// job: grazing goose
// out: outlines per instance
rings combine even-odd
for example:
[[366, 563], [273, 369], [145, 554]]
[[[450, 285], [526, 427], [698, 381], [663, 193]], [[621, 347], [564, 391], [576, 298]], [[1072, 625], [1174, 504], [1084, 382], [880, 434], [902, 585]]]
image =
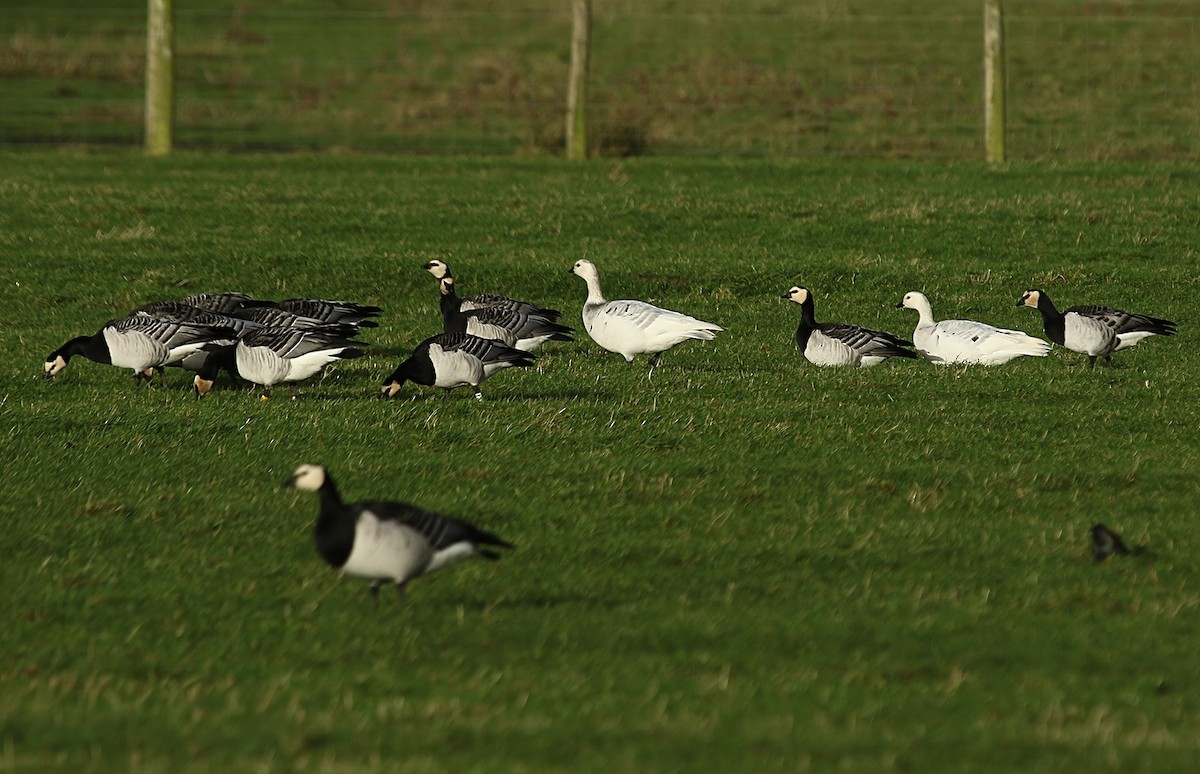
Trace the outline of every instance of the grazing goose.
[[304, 329], [327, 328], [334, 326], [355, 331], [362, 327], [378, 327], [376, 323], [370, 320], [358, 322], [346, 321], [335, 323], [327, 323], [317, 318], [300, 315], [294, 312], [275, 307], [257, 307], [244, 310], [236, 314], [239, 318], [256, 323], [265, 327], [274, 327]]
[[484, 338], [494, 339], [520, 350], [530, 352], [534, 351], [547, 341], [572, 341], [572, 329], [547, 318], [524, 313], [515, 309], [497, 306], [464, 311], [454, 289], [454, 277], [446, 276], [439, 281], [441, 296], [440, 306], [443, 317], [445, 333], [467, 333]]
[[305, 318], [314, 319], [323, 324], [338, 323], [352, 323], [361, 328], [371, 328], [378, 327], [378, 323], [368, 318], [382, 315], [382, 308], [375, 306], [367, 306], [345, 301], [333, 301], [317, 299], [287, 299], [276, 304], [279, 309]]
[[533, 364], [535, 355], [508, 346], [500, 342], [463, 333], [443, 333], [431, 337], [419, 344], [410, 357], [400, 364], [384, 383], [380, 398], [389, 399], [397, 396], [406, 380], [425, 386], [439, 387], [448, 390], [463, 386], [472, 386], [475, 399], [483, 399], [478, 385], [498, 371], [510, 367], [527, 367]]
[[999, 328], [979, 322], [964, 320], [945, 320], [935, 323], [929, 299], [921, 292], [908, 292], [896, 306], [917, 310], [919, 317], [913, 336], [914, 347], [930, 362], [939, 364], [962, 363], [998, 365], [1021, 356], [1045, 357], [1049, 352], [1052, 345], [1019, 331]]
[[386, 583], [394, 583], [399, 600], [403, 603], [406, 584], [409, 580], [474, 556], [496, 561], [501, 556], [489, 547], [513, 549], [512, 544], [463, 520], [442, 515], [400, 502], [374, 501], [344, 504], [332, 478], [323, 466], [306, 464], [298, 467], [285, 486], [318, 493], [321, 505], [314, 532], [317, 551], [328, 564], [345, 574], [369, 579], [372, 602], [377, 605], [379, 588]]
[[222, 293], [203, 293], [191, 295], [181, 299], [182, 303], [217, 313], [231, 315], [246, 309], [263, 306], [272, 306], [276, 302], [255, 300], [243, 293], [235, 292], [226, 292]]
[[886, 332], [878, 331], [850, 324], [830, 323], [816, 323], [814, 316], [814, 301], [810, 291], [802, 287], [793, 287], [781, 297], [800, 304], [802, 309], [801, 320], [796, 332], [795, 338], [806, 359], [817, 366], [838, 366], [869, 367], [882, 362], [890, 357], [917, 358], [917, 354], [905, 347], [913, 346], [911, 342]]
[[[459, 299], [460, 309], [464, 311], [494, 307], [509, 309], [523, 314], [536, 316], [552, 321], [557, 320], [561, 315], [561, 311], [544, 307], [530, 302], [512, 299], [502, 295], [494, 294], [479, 294]], [[432, 260], [422, 265], [422, 268], [428, 271], [439, 280], [452, 277], [451, 269], [445, 262], [438, 260]]]
[[688, 339], [713, 340], [722, 327], [681, 313], [665, 309], [637, 300], [606, 300], [602, 292], [597, 269], [590, 260], [578, 260], [570, 271], [585, 280], [588, 293], [582, 312], [583, 323], [590, 337], [604, 349], [622, 355], [630, 364], [638, 354], [652, 354], [648, 364], [653, 370], [662, 353]]
[[154, 369], [176, 362], [214, 340], [235, 338], [237, 333], [230, 327], [164, 320], [142, 315], [131, 316], [110, 321], [93, 335], [73, 338], [50, 354], [45, 360], [45, 378], [49, 380], [66, 368], [71, 356], [80, 355], [96, 362], [133, 369], [135, 383], [151, 379]]
[[311, 377], [327, 364], [336, 360], [363, 357], [362, 343], [352, 339], [343, 325], [329, 328], [302, 329], [282, 328], [263, 328], [251, 331], [231, 346], [215, 348], [213, 355], [194, 379], [195, 392], [202, 398], [210, 389], [219, 369], [233, 367], [242, 379], [263, 386], [262, 400], [267, 400], [274, 385], [283, 382], [297, 382]]
[[1176, 324], [1169, 320], [1128, 312], [1107, 306], [1089, 305], [1071, 307], [1060, 313], [1044, 291], [1032, 289], [1026, 291], [1016, 305], [1037, 309], [1041, 314], [1046, 335], [1053, 342], [1070, 350], [1088, 355], [1088, 368], [1093, 368], [1098, 357], [1102, 357], [1109, 363], [1113, 352], [1135, 345], [1143, 339], [1152, 335], [1170, 336], [1176, 334]]

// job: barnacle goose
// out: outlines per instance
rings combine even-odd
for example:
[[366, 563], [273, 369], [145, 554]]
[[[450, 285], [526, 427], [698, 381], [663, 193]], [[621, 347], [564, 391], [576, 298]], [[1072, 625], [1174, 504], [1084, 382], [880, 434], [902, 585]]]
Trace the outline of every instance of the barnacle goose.
[[49, 380], [66, 368], [72, 355], [80, 355], [96, 362], [133, 369], [135, 383], [151, 379], [153, 369], [177, 362], [211, 341], [236, 337], [236, 331], [226, 326], [160, 319], [146, 315], [134, 314], [127, 317], [111, 320], [93, 335], [73, 338], [48, 355], [45, 362], [45, 378]]
[[364, 355], [363, 343], [353, 339], [354, 331], [353, 326], [337, 325], [310, 329], [278, 328], [260, 328], [249, 332], [232, 345], [213, 348], [213, 355], [193, 380], [197, 396], [202, 397], [210, 390], [219, 369], [234, 369], [242, 379], [264, 387], [261, 400], [267, 400], [274, 385], [283, 382], [298, 382], [313, 376], [327, 364], [336, 360], [356, 358]]
[[831, 323], [819, 323], [815, 321], [813, 295], [807, 288], [793, 287], [781, 297], [801, 304], [801, 320], [794, 336], [807, 361], [819, 366], [838, 366], [869, 367], [882, 362], [890, 357], [917, 358], [917, 353], [905, 348], [912, 346], [911, 342], [889, 333], [849, 324]]
[[285, 485], [317, 493], [320, 499], [320, 509], [314, 532], [317, 551], [328, 564], [342, 573], [371, 580], [370, 597], [377, 606], [379, 589], [386, 583], [394, 583], [399, 600], [403, 603], [406, 584], [412, 579], [474, 556], [496, 561], [500, 556], [493, 548], [515, 548], [512, 544], [463, 520], [425, 510], [403, 502], [371, 501], [347, 504], [342, 501], [332, 477], [324, 467], [305, 463], [296, 469]]
[[[562, 315], [559, 310], [544, 307], [530, 302], [518, 300], [497, 294], [485, 293], [458, 299], [463, 311], [493, 307], [508, 309], [524, 314], [537, 316], [552, 321], [556, 320]], [[423, 264], [422, 268], [428, 271], [439, 280], [453, 277], [450, 268], [445, 262], [436, 259]]]
[[1090, 528], [1091, 546], [1093, 560], [1098, 563], [1114, 555], [1127, 555], [1132, 553], [1118, 534], [1101, 523], [1096, 523]]
[[955, 363], [993, 365], [1003, 364], [1020, 356], [1045, 357], [1052, 347], [1046, 342], [1019, 331], [999, 328], [971, 320], [950, 320], [934, 321], [930, 302], [924, 294], [916, 291], [906, 294], [896, 306], [916, 310], [919, 316], [912, 339], [918, 352], [932, 363], [943, 364]]
[[653, 369], [662, 353], [688, 339], [713, 340], [717, 333], [724, 330], [721, 326], [637, 300], [607, 300], [602, 293], [597, 269], [590, 260], [578, 260], [569, 272], [585, 279], [588, 294], [582, 309], [582, 319], [589, 336], [604, 349], [622, 355], [630, 364], [638, 354], [652, 354], [648, 364]]
[[277, 302], [276, 307], [280, 310], [293, 313], [299, 317], [313, 319], [323, 324], [340, 323], [352, 323], [361, 328], [371, 328], [378, 327], [378, 323], [370, 319], [383, 313], [379, 306], [361, 305], [353, 302], [303, 298], [293, 298]]
[[1016, 304], [1036, 309], [1041, 313], [1045, 333], [1051, 341], [1070, 350], [1087, 355], [1089, 368], [1093, 368], [1098, 357], [1102, 357], [1109, 363], [1113, 352], [1135, 345], [1143, 339], [1152, 335], [1170, 336], [1176, 334], [1176, 325], [1173, 321], [1099, 305], [1073, 306], [1060, 313], [1043, 290], [1029, 289]]
[[439, 281], [441, 296], [440, 306], [443, 317], [445, 333], [467, 333], [484, 338], [494, 339], [520, 350], [532, 352], [547, 341], [572, 341], [572, 329], [548, 318], [522, 312], [513, 308], [495, 306], [469, 310], [463, 310], [454, 289], [454, 277], [446, 276]]
[[500, 342], [463, 333], [442, 333], [429, 338], [419, 344], [408, 359], [401, 363], [383, 384], [380, 399], [390, 399], [397, 395], [406, 381], [426, 386], [438, 387], [448, 390], [463, 386], [472, 386], [475, 399], [483, 399], [478, 385], [498, 371], [510, 367], [527, 367], [532, 365], [535, 358], [533, 354], [510, 347]]

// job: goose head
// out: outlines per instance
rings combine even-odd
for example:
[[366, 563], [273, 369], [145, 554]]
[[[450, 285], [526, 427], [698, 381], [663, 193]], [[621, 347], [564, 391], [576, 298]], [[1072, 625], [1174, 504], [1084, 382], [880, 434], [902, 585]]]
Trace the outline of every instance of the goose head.
[[914, 291], [906, 293], [902, 300], [895, 306], [898, 308], [907, 308], [916, 310], [920, 313], [922, 310], [931, 311], [931, 306], [927, 297], [922, 293]]
[[49, 355], [46, 360], [44, 366], [44, 379], [49, 380], [66, 368], [69, 361], [69, 354], [59, 350]]
[[324, 467], [314, 464], [304, 464], [299, 466], [285, 483], [286, 487], [299, 489], [307, 491], [318, 491], [325, 485], [328, 475]]
[[590, 260], [582, 259], [576, 262], [569, 272], [586, 279], [598, 279], [598, 272], [594, 264]]
[[798, 303], [803, 304], [811, 298], [811, 295], [807, 288], [797, 286], [794, 286], [780, 297]]
[[445, 262], [435, 259], [423, 264], [422, 268], [428, 271], [440, 280], [451, 276], [450, 268]]
[[383, 384], [379, 399], [384, 400], [388, 400], [393, 398], [400, 393], [402, 387], [406, 380], [404, 377], [393, 375], [386, 380]]
[[1015, 306], [1026, 306], [1036, 309], [1040, 307], [1044, 294], [1042, 291], [1035, 289], [1026, 290]]

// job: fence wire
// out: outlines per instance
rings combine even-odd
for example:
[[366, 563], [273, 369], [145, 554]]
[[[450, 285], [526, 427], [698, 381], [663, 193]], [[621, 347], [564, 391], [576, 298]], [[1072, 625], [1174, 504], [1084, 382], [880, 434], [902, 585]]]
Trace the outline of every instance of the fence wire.
[[[982, 3], [953, 0], [594, 0], [588, 138], [594, 153], [790, 156], [828, 155], [976, 159], [983, 157]], [[176, 147], [199, 149], [298, 149], [481, 154], [558, 154], [563, 147], [570, 21], [568, 0], [345, 0], [336, 6], [319, 0], [214, 0], [203, 4], [176, 3]], [[1200, 3], [1148, 0], [1006, 0], [1009, 158], [1197, 158], [1200, 142]], [[139, 144], [142, 140], [145, 2], [0, 2], [0, 28], [10, 31], [0, 62], [0, 144]]]

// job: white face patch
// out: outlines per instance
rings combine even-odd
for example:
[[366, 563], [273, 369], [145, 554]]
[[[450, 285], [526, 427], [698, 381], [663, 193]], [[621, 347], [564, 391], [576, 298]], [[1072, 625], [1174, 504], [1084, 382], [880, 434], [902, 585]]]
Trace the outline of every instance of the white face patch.
[[45, 376], [50, 377], [54, 376], [66, 368], [68, 362], [60, 354], [44, 362]]
[[792, 301], [798, 303], [803, 303], [808, 297], [808, 292], [806, 289], [795, 286], [790, 289], [786, 295]]
[[437, 278], [442, 279], [447, 274], [447, 265], [443, 262], [439, 260], [433, 260], [426, 263], [427, 270]]
[[392, 399], [401, 389], [401, 384], [395, 380], [384, 385], [381, 392], [381, 397]]
[[1037, 309], [1040, 298], [1040, 292], [1036, 290], [1028, 290], [1023, 296], [1020, 304]]
[[326, 476], [325, 469], [318, 465], [306, 464], [298, 467], [291, 478], [291, 482], [296, 488], [308, 491], [315, 491], [321, 488], [324, 483]]

